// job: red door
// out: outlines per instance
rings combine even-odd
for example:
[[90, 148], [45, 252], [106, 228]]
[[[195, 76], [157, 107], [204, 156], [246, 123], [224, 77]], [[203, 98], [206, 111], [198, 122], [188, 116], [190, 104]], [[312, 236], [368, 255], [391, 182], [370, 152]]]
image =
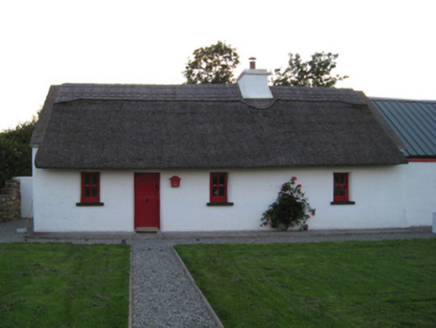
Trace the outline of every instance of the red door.
[[160, 200], [159, 185], [160, 177], [159, 173], [135, 173], [134, 187], [135, 191], [135, 229], [160, 229]]

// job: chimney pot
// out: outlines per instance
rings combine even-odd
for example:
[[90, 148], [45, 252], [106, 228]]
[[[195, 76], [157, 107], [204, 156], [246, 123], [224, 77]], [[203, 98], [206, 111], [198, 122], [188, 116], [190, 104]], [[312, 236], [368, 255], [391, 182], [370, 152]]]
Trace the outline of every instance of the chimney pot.
[[250, 69], [256, 69], [256, 59], [255, 57], [251, 57], [249, 58], [250, 64]]

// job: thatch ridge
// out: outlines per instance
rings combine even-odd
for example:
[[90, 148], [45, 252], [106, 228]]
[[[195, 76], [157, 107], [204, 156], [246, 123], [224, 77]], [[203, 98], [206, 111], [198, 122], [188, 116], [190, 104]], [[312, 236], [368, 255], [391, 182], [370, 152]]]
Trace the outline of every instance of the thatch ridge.
[[[181, 85], [148, 85], [116, 84], [63, 84], [60, 89], [56, 97], [55, 103], [79, 100], [89, 100], [93, 99], [112, 100], [131, 100], [154, 101], [214, 101], [223, 102], [244, 100], [237, 84], [215, 84], [195, 85], [191, 84]], [[362, 104], [364, 103], [352, 89], [316, 88], [275, 86], [270, 87], [275, 100], [314, 101], [338, 101], [355, 104]]]

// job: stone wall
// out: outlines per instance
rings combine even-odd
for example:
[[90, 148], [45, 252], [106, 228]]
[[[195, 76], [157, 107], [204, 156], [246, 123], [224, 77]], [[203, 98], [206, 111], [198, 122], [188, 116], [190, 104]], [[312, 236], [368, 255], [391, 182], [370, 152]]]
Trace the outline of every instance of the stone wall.
[[20, 181], [16, 180], [10, 180], [5, 182], [5, 188], [2, 189], [0, 195], [0, 223], [9, 221], [21, 218], [21, 206], [20, 185]]

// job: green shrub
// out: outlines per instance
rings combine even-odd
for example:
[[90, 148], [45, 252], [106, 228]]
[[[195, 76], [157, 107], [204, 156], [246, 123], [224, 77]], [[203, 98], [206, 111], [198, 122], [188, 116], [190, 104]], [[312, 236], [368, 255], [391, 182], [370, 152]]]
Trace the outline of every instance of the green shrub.
[[268, 210], [263, 213], [261, 226], [270, 226], [279, 230], [285, 231], [290, 227], [300, 226], [300, 229], [306, 230], [308, 229], [307, 220], [316, 213], [316, 209], [311, 208], [305, 195], [301, 190], [301, 184], [296, 185], [297, 177], [292, 177], [290, 181], [283, 184], [276, 201], [269, 206]]
[[4, 187], [4, 182], [16, 176], [32, 176], [32, 151], [30, 145], [29, 147], [30, 140], [36, 124], [36, 120], [34, 117], [31, 122], [27, 122], [20, 124], [13, 130], [8, 130], [0, 133], [0, 188]]

